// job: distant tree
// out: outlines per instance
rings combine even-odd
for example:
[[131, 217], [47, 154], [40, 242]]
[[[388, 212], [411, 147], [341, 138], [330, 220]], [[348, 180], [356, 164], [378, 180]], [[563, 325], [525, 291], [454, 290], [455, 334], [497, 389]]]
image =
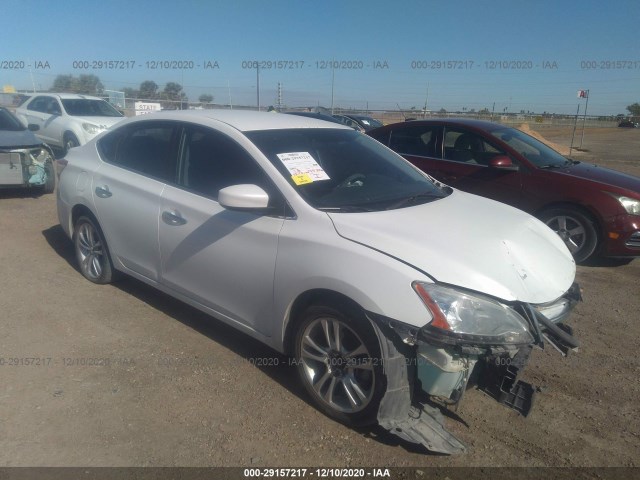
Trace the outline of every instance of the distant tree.
[[640, 116], [640, 104], [636, 102], [636, 103], [633, 104], [626, 107], [630, 114], [634, 116]]
[[74, 79], [73, 75], [58, 75], [54, 80], [53, 85], [50, 91], [59, 92], [71, 92], [74, 87]]
[[214, 98], [212, 95], [208, 94], [203, 94], [199, 96], [199, 101], [204, 104], [212, 103], [214, 99]]
[[78, 81], [78, 93], [89, 94], [102, 94], [104, 90], [104, 87], [99, 78], [95, 75], [80, 75]]
[[132, 98], [136, 99], [139, 98], [139, 91], [133, 88], [129, 87], [124, 87], [126, 88], [121, 88], [125, 95], [125, 98]]
[[147, 80], [141, 83], [139, 89], [139, 96], [141, 99], [152, 100], [158, 98], [158, 90], [159, 86], [153, 81]]
[[484, 107], [486, 108], [484, 108], [478, 112], [481, 115], [487, 115], [491, 113], [488, 108]]
[[188, 98], [182, 90], [182, 86], [175, 82], [168, 82], [160, 95], [161, 99], [166, 100], [163, 104], [163, 108], [182, 109], [188, 108]]
[[443, 108], [442, 108], [437, 112], [441, 114], [446, 114], [447, 112], [447, 110]]
[[75, 93], [93, 95], [98, 95], [102, 93], [104, 89], [104, 87], [99, 78], [95, 75], [81, 75], [77, 78], [72, 75], [58, 75], [54, 81], [51, 91], [62, 92]]

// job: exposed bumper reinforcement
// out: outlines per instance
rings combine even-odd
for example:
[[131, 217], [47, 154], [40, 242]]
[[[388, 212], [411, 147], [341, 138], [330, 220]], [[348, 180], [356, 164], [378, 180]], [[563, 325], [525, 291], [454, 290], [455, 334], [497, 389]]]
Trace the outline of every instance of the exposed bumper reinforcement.
[[387, 391], [381, 402], [377, 418], [379, 425], [386, 429], [391, 433], [411, 443], [420, 444], [431, 451], [450, 455], [455, 454], [465, 453], [467, 449], [463, 443], [445, 429], [443, 425], [444, 415], [436, 408], [423, 405], [412, 405], [412, 391], [413, 385], [409, 378], [414, 378], [414, 368], [402, 351], [408, 348], [388, 326], [379, 324], [373, 320], [374, 328], [378, 329], [387, 380]]

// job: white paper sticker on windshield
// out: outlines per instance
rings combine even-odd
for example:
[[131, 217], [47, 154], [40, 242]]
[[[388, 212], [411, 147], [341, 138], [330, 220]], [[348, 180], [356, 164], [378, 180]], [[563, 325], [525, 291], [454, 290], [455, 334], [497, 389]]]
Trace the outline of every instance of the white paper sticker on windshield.
[[298, 185], [323, 180], [331, 179], [322, 168], [308, 152], [293, 152], [289, 153], [276, 154], [291, 174], [294, 182]]

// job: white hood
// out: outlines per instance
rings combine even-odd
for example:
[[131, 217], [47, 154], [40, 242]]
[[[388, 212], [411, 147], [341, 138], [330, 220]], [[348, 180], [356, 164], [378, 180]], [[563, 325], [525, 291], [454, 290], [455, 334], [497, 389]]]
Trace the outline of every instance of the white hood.
[[125, 117], [118, 117], [96, 116], [81, 116], [83, 117], [76, 117], [80, 119], [84, 122], [90, 123], [108, 128], [121, 121], [127, 118]]
[[509, 301], [517, 300], [530, 303], [545, 303], [556, 299], [565, 293], [573, 283], [576, 269], [572, 256], [560, 238], [542, 222], [515, 208], [477, 196], [455, 190], [449, 197], [418, 206], [388, 211], [364, 213], [328, 213], [339, 235], [397, 258], [426, 273], [437, 281], [470, 289]]

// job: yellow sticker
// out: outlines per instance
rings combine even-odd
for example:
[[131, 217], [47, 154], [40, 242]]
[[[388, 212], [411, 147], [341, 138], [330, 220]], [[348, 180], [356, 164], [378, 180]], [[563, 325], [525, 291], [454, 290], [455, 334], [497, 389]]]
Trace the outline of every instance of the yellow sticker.
[[303, 173], [301, 174], [292, 175], [292, 177], [291, 177], [296, 185], [301, 185], [314, 182], [313, 181], [313, 180], [309, 174], [307, 173]]

